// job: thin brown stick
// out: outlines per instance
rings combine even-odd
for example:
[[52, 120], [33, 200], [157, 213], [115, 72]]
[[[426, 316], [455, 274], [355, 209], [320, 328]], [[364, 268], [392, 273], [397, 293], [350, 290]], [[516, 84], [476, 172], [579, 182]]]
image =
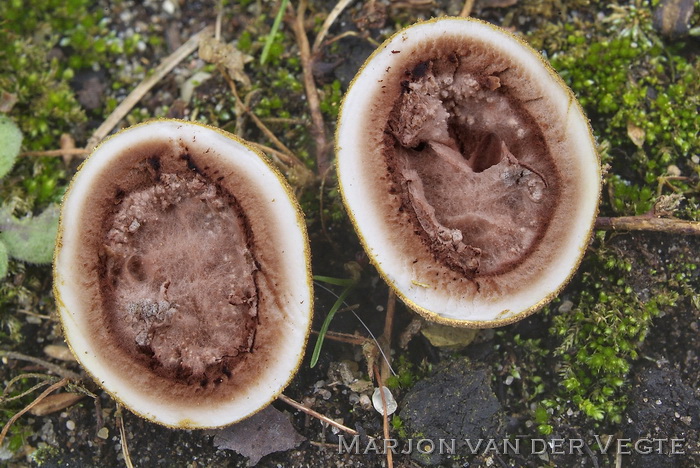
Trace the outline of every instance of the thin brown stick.
[[20, 153], [20, 157], [39, 157], [50, 156], [52, 157], [68, 155], [88, 155], [91, 151], [86, 148], [75, 148], [73, 149], [64, 149], [41, 151], [31, 151]]
[[274, 124], [295, 125], [301, 125], [305, 124], [304, 120], [297, 118], [293, 118], [271, 117], [267, 117], [265, 118], [261, 118], [261, 122], [262, 121], [268, 124]]
[[627, 231], [645, 231], [664, 232], [676, 234], [693, 235], [700, 235], [700, 222], [683, 220], [675, 218], [659, 218], [648, 216], [630, 216], [626, 217], [600, 217], [596, 220], [595, 227], [600, 230]]
[[352, 435], [359, 435], [358, 432], [331, 419], [307, 407], [288, 397], [283, 394], [278, 395], [278, 399], [299, 410], [305, 413], [339, 429]]
[[30, 410], [39, 403], [51, 393], [59, 388], [65, 386], [68, 382], [68, 378], [64, 378], [52, 385], [43, 392], [31, 403], [11, 417], [9, 421], [5, 425], [0, 433], [0, 446], [2, 446], [4, 440], [11, 426], [24, 414]]
[[87, 148], [92, 149], [110, 133], [113, 129], [131, 110], [151, 88], [152, 88], [179, 63], [196, 50], [199, 45], [199, 40], [205, 33], [209, 34], [211, 27], [207, 27], [202, 30], [191, 37], [175, 51], [167, 57], [156, 67], [151, 75], [146, 78], [119, 104], [105, 121], [101, 124], [88, 141]]
[[356, 37], [365, 40], [374, 46], [378, 48], [381, 44], [377, 41], [367, 35], [361, 34], [356, 31], [347, 31], [333, 37], [327, 41], [325, 45], [329, 45], [337, 41], [347, 37]]
[[[50, 384], [55, 383], [56, 379], [55, 377], [43, 374], [33, 373], [25, 373], [14, 377], [6, 386], [0, 399], [0, 403], [2, 404], [22, 398], [25, 396], [34, 392], [40, 388]], [[38, 378], [44, 380], [29, 389], [17, 395], [10, 397], [6, 397], [13, 385], [20, 380], [29, 378]]]
[[236, 101], [240, 107], [253, 121], [258, 128], [279, 150], [274, 153], [283, 163], [289, 166], [296, 166], [307, 172], [311, 173], [301, 160], [283, 143], [267, 127], [252, 111], [243, 101], [238, 93], [235, 83], [224, 69], [220, 67], [219, 70], [227, 82]]
[[219, 41], [221, 36], [222, 21], [223, 13], [223, 0], [219, 0], [217, 4], [216, 11], [217, 9], [217, 14], [215, 22], [215, 32], [214, 37], [216, 41]]
[[0, 357], [5, 357], [9, 359], [31, 362], [41, 366], [53, 373], [62, 377], [71, 379], [77, 381], [81, 380], [81, 376], [71, 371], [36, 357], [26, 355], [11, 351], [0, 350]]
[[[383, 427], [384, 439], [385, 441], [390, 439], [388, 417], [388, 413], [386, 400], [383, 389], [384, 389], [383, 381], [380, 373], [375, 366], [375, 375], [380, 392], [382, 402], [383, 414]], [[392, 450], [387, 450], [386, 453], [387, 460], [387, 464], [388, 468], [393, 468], [393, 461]]]
[[396, 297], [393, 290], [389, 289], [385, 319], [385, 322], [383, 334], [381, 342], [385, 346], [384, 353], [385, 358], [381, 362], [381, 375], [384, 380], [389, 376], [391, 360], [391, 349], [392, 339], [393, 323], [396, 306]]
[[334, 444], [318, 442], [314, 441], [309, 441], [310, 444], [317, 447], [322, 448], [338, 449], [338, 444]]
[[327, 142], [325, 128], [325, 124], [320, 106], [320, 102], [312, 70], [312, 62], [310, 46], [304, 25], [304, 15], [306, 7], [306, 0], [300, 0], [296, 13], [291, 20], [291, 25], [295, 35], [296, 41], [299, 47], [303, 73], [305, 90], [313, 124], [312, 132], [316, 145], [316, 154], [317, 170], [318, 174], [322, 179], [326, 177], [330, 168], [327, 153]]
[[128, 448], [127, 437], [122, 414], [122, 409], [121, 405], [117, 402], [116, 421], [119, 428], [122, 450], [123, 457], [127, 468], [134, 468], [131, 460], [130, 455]]
[[[361, 346], [365, 344], [367, 340], [366, 338], [356, 336], [337, 332], [327, 331], [325, 337], [327, 339], [340, 342]], [[312, 330], [312, 333], [317, 335], [320, 333], [316, 330]]]
[[316, 54], [319, 50], [322, 43], [330, 28], [337, 18], [347, 6], [355, 0], [339, 0], [338, 2], [331, 11], [328, 15], [315, 39], [311, 50], [313, 54]]
[[459, 16], [464, 17], [468, 17], [470, 16], [473, 9], [474, 3], [475, 5], [475, 0], [466, 0], [462, 10], [461, 11], [459, 15]]

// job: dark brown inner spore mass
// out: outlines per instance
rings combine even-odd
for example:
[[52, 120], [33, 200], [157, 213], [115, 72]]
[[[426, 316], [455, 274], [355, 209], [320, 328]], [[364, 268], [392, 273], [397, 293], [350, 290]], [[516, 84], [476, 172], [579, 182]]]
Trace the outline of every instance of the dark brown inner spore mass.
[[541, 240], [557, 202], [560, 180], [541, 131], [534, 119], [513, 97], [513, 92], [497, 74], [484, 74], [470, 69], [468, 58], [452, 55], [422, 62], [405, 71], [405, 80], [401, 82], [401, 94], [395, 103], [385, 130], [383, 153], [388, 165], [393, 191], [401, 197], [401, 210], [410, 214], [415, 231], [429, 247], [437, 260], [470, 279], [483, 275], [495, 275], [509, 271], [521, 263]]
[[104, 240], [100, 254], [100, 281], [105, 321], [120, 347], [161, 376], [180, 382], [205, 386], [218, 384], [231, 377], [242, 358], [253, 349], [258, 319], [258, 288], [255, 281], [258, 267], [251, 248], [251, 235], [244, 214], [233, 196], [195, 170], [160, 172], [160, 164], [151, 164], [151, 182], [127, 193], [116, 193], [115, 209], [104, 221]]

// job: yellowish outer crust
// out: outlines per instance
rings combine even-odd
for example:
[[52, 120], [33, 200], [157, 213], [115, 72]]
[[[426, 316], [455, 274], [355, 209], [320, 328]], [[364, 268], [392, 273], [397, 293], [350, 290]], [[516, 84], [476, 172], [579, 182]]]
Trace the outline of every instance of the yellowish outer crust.
[[[306, 349], [310, 333], [313, 313], [313, 302], [314, 298], [311, 265], [311, 254], [306, 225], [303, 212], [289, 184], [281, 173], [260, 150], [253, 147], [240, 137], [210, 125], [178, 119], [156, 118], [128, 127], [108, 137], [95, 147], [88, 158], [97, 152], [102, 144], [123, 132], [133, 128], [150, 124], [156, 122], [171, 122], [189, 125], [196, 125], [216, 132], [235, 141], [254, 153], [262, 160], [280, 182], [296, 211], [297, 223], [305, 240], [304, 247], [304, 254], [306, 261], [306, 284], [309, 291], [309, 320], [302, 349]], [[249, 417], [262, 410], [279, 397], [282, 392], [289, 384], [298, 371], [305, 353], [300, 353], [300, 357], [286, 381], [279, 391], [271, 395], [267, 403], [254, 411], [243, 417], [218, 426], [207, 426], [199, 425], [188, 419], [183, 419], [176, 425], [167, 424], [157, 419], [134, 409], [124, 403], [118, 396], [102, 386], [101, 380], [84, 366], [80, 356], [73, 348], [70, 342], [66, 340], [67, 345], [86, 373], [118, 403], [144, 419], [172, 429], [212, 429], [231, 425]], [[54, 282], [53, 291], [58, 311], [65, 310], [65, 306], [60, 297], [56, 284], [56, 280], [59, 274], [56, 269], [56, 264], [55, 260], [62, 246], [63, 230], [63, 216], [61, 212], [54, 252], [53, 271]], [[64, 196], [64, 200], [71, 191], [75, 178], [72, 178]], [[59, 318], [65, 335], [66, 323], [63, 318], [63, 313], [59, 313]], [[78, 171], [82, 168], [83, 163], [79, 166]]]
[[[504, 310], [497, 315], [501, 317], [507, 314], [507, 318], [485, 321], [458, 320], [443, 317], [413, 302], [391, 281], [378, 262], [369, 254], [370, 250], [367, 242], [359, 228], [356, 220], [351, 210], [347, 209], [349, 217], [364, 249], [382, 278], [405, 304], [428, 320], [449, 326], [469, 328], [494, 328], [511, 324], [529, 316], [554, 299], [569, 282], [578, 268], [583, 258], [587, 246], [582, 246], [577, 260], [566, 278], [559, 287], [532, 306], [522, 311], [515, 313], [509, 310]], [[567, 93], [578, 111], [585, 117], [584, 112], [573, 92], [553, 68], [538, 52], [522, 39], [503, 29], [485, 21], [475, 18], [453, 17], [446, 16], [418, 22], [394, 33], [391, 37], [384, 41], [368, 58], [348, 86], [348, 93], [364, 69], [387, 44], [414, 26], [439, 22], [444, 19], [458, 20], [479, 23], [505, 35], [516, 41], [536, 56], [545, 69]], [[345, 101], [343, 101], [339, 113], [335, 139], [335, 152], [339, 154], [338, 137]], [[595, 222], [599, 209], [597, 204], [587, 235], [588, 240], [592, 237]], [[346, 207], [349, 207], [341, 177], [337, 177], [342, 200]], [[590, 122], [587, 118], [588, 135], [593, 147], [596, 147]], [[600, 155], [596, 152], [598, 178], [602, 179]], [[602, 184], [598, 192], [598, 201], [600, 201]]]

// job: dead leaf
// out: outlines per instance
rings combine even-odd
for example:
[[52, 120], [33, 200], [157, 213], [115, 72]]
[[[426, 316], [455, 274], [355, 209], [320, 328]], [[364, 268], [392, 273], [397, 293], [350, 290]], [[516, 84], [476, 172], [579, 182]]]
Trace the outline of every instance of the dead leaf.
[[228, 44], [224, 43], [210, 35], [202, 38], [199, 44], [199, 56], [204, 60], [208, 62], [223, 66], [232, 78], [247, 87], [251, 84], [250, 79], [244, 71], [245, 64], [253, 60], [253, 57], [238, 50], [234, 44]]
[[410, 341], [419, 333], [422, 326], [423, 322], [420, 318], [414, 318], [409, 324], [406, 328], [401, 334], [399, 338], [399, 345], [401, 349], [406, 349]]
[[0, 96], [0, 113], [9, 113], [17, 102], [17, 96], [11, 93], [7, 92], [3, 90]]
[[75, 362], [76, 360], [74, 356], [68, 347], [64, 345], [47, 345], [44, 349], [44, 353], [48, 356], [52, 358], [64, 361], [68, 361]]
[[645, 139], [645, 131], [630, 121], [627, 124], [627, 133], [630, 138], [635, 145], [639, 148], [643, 146]]
[[[60, 149], [65, 150], [71, 150], [76, 148], [75, 141], [71, 135], [67, 133], [63, 133], [60, 137]], [[73, 155], [68, 152], [62, 155], [62, 158], [67, 166], [71, 161], [73, 159]]]
[[298, 434], [287, 417], [271, 405], [247, 419], [226, 428], [214, 431], [214, 445], [220, 449], [231, 450], [249, 458], [248, 466], [255, 466], [261, 458], [271, 453], [293, 449], [306, 439]]
[[71, 393], [60, 393], [47, 396], [30, 410], [30, 413], [36, 416], [44, 416], [64, 409], [74, 404], [83, 398], [86, 395]]
[[655, 216], [660, 217], [672, 217], [686, 197], [682, 194], [675, 194], [663, 195], [659, 196], [654, 205], [653, 211]]

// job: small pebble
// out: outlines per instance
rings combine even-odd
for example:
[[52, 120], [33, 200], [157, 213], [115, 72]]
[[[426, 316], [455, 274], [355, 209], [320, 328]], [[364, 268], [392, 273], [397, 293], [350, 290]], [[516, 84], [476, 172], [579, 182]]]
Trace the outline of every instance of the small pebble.
[[568, 300], [564, 300], [558, 309], [559, 313], [567, 313], [571, 311], [574, 305], [572, 301]]
[[108, 439], [109, 435], [109, 431], [107, 427], [103, 427], [98, 431], [97, 436], [97, 437], [104, 440]]
[[368, 395], [364, 394], [363, 393], [360, 397], [360, 404], [363, 409], [368, 410], [372, 408], [372, 403]]
[[66, 423], [66, 426], [69, 431], [73, 431], [75, 429], [76, 425], [74, 421], [70, 420], [69, 419]]
[[164, 12], [172, 16], [175, 12], [175, 6], [173, 2], [169, 0], [165, 0], [162, 5]]

